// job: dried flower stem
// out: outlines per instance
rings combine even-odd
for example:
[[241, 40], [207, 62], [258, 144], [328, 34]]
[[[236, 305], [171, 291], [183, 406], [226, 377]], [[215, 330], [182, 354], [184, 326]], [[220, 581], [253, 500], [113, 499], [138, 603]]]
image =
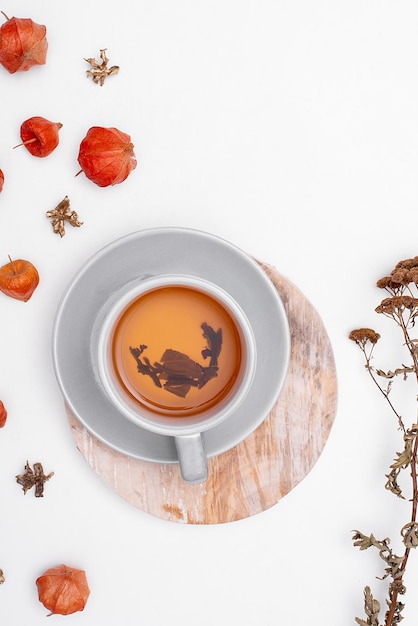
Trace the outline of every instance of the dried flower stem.
[[[390, 626], [394, 623], [395, 614], [398, 600], [398, 595], [402, 588], [403, 584], [403, 575], [405, 571], [410, 553], [411, 547], [407, 546], [404, 553], [403, 560], [400, 566], [399, 570], [401, 574], [399, 578], [394, 586], [388, 611], [386, 615], [385, 625]], [[413, 489], [412, 501], [411, 524], [416, 524], [417, 516], [418, 487], [417, 482], [417, 472], [416, 468], [417, 464], [418, 439], [416, 436], [415, 440], [411, 462], [411, 473]]]
[[396, 409], [392, 403], [389, 394], [390, 390], [384, 389], [379, 383], [374, 373], [374, 370], [371, 364], [373, 349], [373, 347], [368, 354], [364, 346], [361, 346], [361, 349], [364, 355], [365, 361], [365, 366], [372, 380], [385, 399], [388, 403], [390, 407], [395, 414], [398, 420], [399, 426], [405, 433], [405, 427], [403, 423], [402, 418], [398, 413]]
[[[405, 594], [404, 576], [411, 550], [418, 546], [418, 474], [417, 470], [418, 452], [418, 418], [408, 428], [389, 397], [394, 379], [401, 376], [404, 380], [413, 373], [418, 386], [418, 340], [410, 336], [418, 315], [418, 256], [398, 263], [390, 274], [377, 282], [377, 286], [388, 292], [389, 297], [385, 298], [376, 309], [377, 313], [382, 314], [395, 322], [402, 332], [402, 345], [406, 347], [411, 361], [411, 365], [404, 365], [388, 372], [373, 367], [371, 362], [374, 348], [381, 335], [368, 328], [353, 330], [348, 337], [360, 347], [365, 360], [365, 367], [374, 383], [386, 400], [397, 419], [399, 427], [403, 434], [404, 448], [397, 456], [391, 466], [387, 479], [386, 488], [399, 498], [404, 498], [397, 479], [400, 472], [409, 468], [411, 480], [411, 506], [410, 521], [403, 526], [400, 532], [404, 546], [404, 553], [400, 556], [395, 555], [389, 546], [390, 542], [389, 538], [379, 541], [373, 535], [367, 536], [354, 530], [353, 544], [363, 550], [373, 546], [378, 549], [379, 555], [387, 565], [383, 578], [391, 578], [388, 589], [387, 606], [383, 626], [395, 626], [403, 619], [402, 612], [405, 606], [398, 597]], [[356, 622], [361, 626], [379, 626], [380, 604], [373, 596], [368, 586], [364, 591], [364, 606], [367, 620], [356, 618]], [[380, 382], [380, 378], [389, 380], [385, 388]]]

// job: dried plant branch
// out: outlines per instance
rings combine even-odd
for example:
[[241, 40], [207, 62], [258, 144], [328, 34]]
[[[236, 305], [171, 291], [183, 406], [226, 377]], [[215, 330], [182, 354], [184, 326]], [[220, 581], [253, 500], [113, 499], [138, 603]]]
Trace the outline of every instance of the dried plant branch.
[[[389, 471], [385, 487], [398, 497], [405, 499], [398, 481], [401, 472], [409, 471], [411, 492], [410, 496], [411, 508], [409, 521], [401, 528], [400, 534], [404, 548], [403, 555], [395, 555], [390, 546], [390, 539], [377, 540], [372, 534], [368, 536], [356, 530], [353, 536], [353, 544], [361, 550], [372, 547], [378, 550], [379, 555], [386, 565], [383, 579], [389, 578], [388, 593], [386, 600], [387, 608], [382, 626], [395, 626], [403, 619], [402, 612], [405, 605], [398, 598], [406, 593], [404, 579], [411, 550], [418, 546], [418, 478], [417, 473], [418, 451], [418, 426], [416, 418], [407, 426], [389, 396], [394, 382], [400, 379], [406, 380], [409, 375], [415, 375], [415, 380], [418, 386], [418, 339], [412, 336], [418, 314], [418, 257], [399, 262], [389, 275], [377, 281], [377, 286], [389, 294], [375, 309], [376, 313], [382, 314], [395, 322], [401, 332], [402, 342], [411, 361], [408, 365], [402, 364], [392, 370], [385, 371], [372, 366], [371, 362], [374, 349], [381, 336], [373, 330], [366, 327], [351, 331], [349, 338], [359, 346], [365, 360], [365, 367], [373, 382], [385, 399], [397, 419], [398, 425], [403, 434], [403, 448], [397, 452]], [[356, 618], [356, 622], [361, 626], [379, 626], [380, 603], [374, 598], [368, 585], [364, 590], [364, 606], [366, 619]], [[387, 380], [386, 388], [381, 384], [380, 379]], [[417, 393], [413, 400], [417, 401]]]

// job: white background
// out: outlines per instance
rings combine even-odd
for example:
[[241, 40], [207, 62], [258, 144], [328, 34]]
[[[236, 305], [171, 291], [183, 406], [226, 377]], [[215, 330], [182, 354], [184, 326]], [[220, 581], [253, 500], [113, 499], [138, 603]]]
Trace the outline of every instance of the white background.
[[[352, 548], [351, 529], [392, 537], [395, 550], [400, 550], [398, 529], [408, 520], [409, 507], [384, 490], [384, 474], [401, 442], [394, 418], [364, 372], [360, 353], [346, 337], [352, 328], [370, 325], [395, 343], [383, 367], [397, 367], [399, 338], [374, 311], [383, 294], [374, 285], [400, 259], [417, 255], [418, 155], [418, 4], [411, 0], [162, 0], [65, 2], [21, 0], [0, 6], [10, 16], [29, 17], [48, 27], [48, 64], [13, 76], [0, 67], [0, 167], [7, 177], [0, 199], [0, 258], [29, 258], [38, 268], [42, 282], [27, 304], [0, 295], [0, 395], [10, 414], [0, 434], [0, 564], [8, 580], [0, 589], [0, 618], [8, 626], [42, 625], [47, 612], [37, 599], [35, 578], [47, 568], [63, 562], [86, 570], [92, 592], [85, 611], [63, 619], [73, 624], [265, 626], [315, 624], [347, 626], [363, 613], [362, 589], [368, 583], [384, 603], [384, 585], [375, 578], [385, 567], [376, 554]], [[262, 514], [235, 523], [202, 527], [176, 524], [156, 519], [127, 504], [99, 480], [75, 448], [53, 372], [50, 349], [51, 327], [58, 301], [77, 268], [104, 244], [131, 231], [158, 226], [184, 226], [206, 230], [227, 239], [253, 255], [273, 265], [301, 289], [321, 315], [333, 346], [340, 384], [338, 414], [325, 450], [309, 476], [277, 505]], [[114, 126], [131, 135], [140, 165], [123, 184], [102, 190], [77, 172], [78, 145], [92, 125]], [[62, 123], [60, 146], [48, 159], [35, 159], [24, 148], [16, 149], [21, 122], [35, 114]], [[27, 459], [42, 462], [46, 471], [56, 471], [41, 500], [24, 494], [14, 480]], [[45, 214], [67, 194], [84, 224], [79, 230], [68, 227], [64, 239], [54, 235]], [[121, 72], [100, 87], [87, 79], [85, 57], [95, 57], [103, 47]], [[405, 625], [418, 620], [417, 554], [411, 554]], [[404, 419], [414, 421], [414, 389]]]

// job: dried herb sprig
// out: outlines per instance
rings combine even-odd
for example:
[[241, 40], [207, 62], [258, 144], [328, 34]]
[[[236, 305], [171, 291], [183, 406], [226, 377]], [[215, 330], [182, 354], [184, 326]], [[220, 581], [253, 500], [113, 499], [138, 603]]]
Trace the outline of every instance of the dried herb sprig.
[[90, 64], [91, 68], [86, 71], [87, 77], [91, 77], [94, 83], [98, 84], [103, 87], [106, 78], [118, 73], [120, 68], [118, 66], [114, 66], [108, 67], [109, 60], [106, 54], [106, 48], [100, 50], [100, 62], [93, 58], [87, 58], [83, 60]]
[[46, 475], [44, 472], [42, 464], [38, 462], [33, 464], [33, 470], [30, 466], [28, 461], [26, 461], [25, 468], [25, 472], [16, 476], [16, 482], [21, 485], [25, 495], [32, 487], [35, 487], [35, 497], [43, 497], [44, 493], [44, 484], [54, 475], [54, 471]]
[[[387, 371], [374, 367], [372, 363], [374, 349], [380, 338], [380, 334], [369, 328], [362, 328], [351, 331], [349, 338], [357, 344], [364, 356], [366, 370], [396, 416], [399, 429], [402, 434], [402, 448], [396, 455], [386, 477], [385, 488], [398, 497], [406, 499], [397, 479], [401, 472], [409, 472], [411, 482], [409, 498], [411, 504], [410, 519], [400, 530], [404, 553], [400, 555], [395, 554], [390, 546], [390, 539], [377, 540], [372, 533], [368, 536], [357, 530], [353, 531], [353, 544], [361, 550], [373, 547], [378, 550], [379, 555], [386, 565], [382, 579], [389, 579], [387, 600], [387, 608], [382, 626], [396, 626], [403, 618], [402, 612], [405, 605], [400, 599], [406, 592], [404, 580], [407, 565], [411, 550], [418, 546], [418, 427], [417, 420], [412, 420], [408, 426], [392, 401], [391, 392], [393, 383], [397, 379], [406, 380], [409, 376], [413, 376], [418, 386], [418, 338], [413, 336], [418, 310], [418, 256], [398, 262], [389, 275], [377, 280], [377, 287], [385, 290], [388, 294], [374, 310], [394, 321], [401, 333], [402, 344], [405, 348], [410, 362]], [[379, 626], [380, 602], [373, 597], [369, 586], [364, 588], [364, 606], [366, 619], [356, 618], [356, 622], [361, 626]]]
[[51, 219], [51, 224], [53, 228], [53, 232], [60, 235], [61, 239], [65, 234], [65, 222], [74, 227], [79, 227], [83, 225], [83, 222], [79, 221], [78, 213], [70, 210], [70, 201], [68, 196], [65, 196], [61, 202], [52, 210], [46, 211], [46, 217]]

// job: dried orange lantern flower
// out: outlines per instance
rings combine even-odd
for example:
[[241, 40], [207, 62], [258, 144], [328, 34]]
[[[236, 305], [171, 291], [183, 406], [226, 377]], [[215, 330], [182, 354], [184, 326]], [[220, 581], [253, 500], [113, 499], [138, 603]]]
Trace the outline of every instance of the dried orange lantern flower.
[[0, 168], [0, 193], [3, 189], [4, 181], [4, 174], [2, 170]]
[[36, 581], [38, 591], [38, 596], [41, 603], [50, 611], [50, 615], [57, 614], [68, 615], [84, 609], [90, 593], [85, 571], [63, 564], [46, 570]]
[[4, 427], [5, 423], [6, 425], [7, 416], [8, 414], [3, 402], [1, 400], [0, 403], [0, 428]]
[[48, 45], [46, 38], [46, 26], [37, 24], [31, 18], [19, 18], [13, 17], [9, 19], [3, 12], [1, 12], [7, 21], [0, 27], [0, 64], [11, 74], [22, 71], [26, 71], [35, 65], [42, 65], [46, 63], [46, 56]]
[[59, 131], [62, 127], [62, 123], [52, 122], [40, 116], [35, 116], [26, 120], [21, 124], [20, 133], [22, 143], [14, 147], [16, 148], [23, 145], [33, 156], [40, 157], [45, 157], [51, 154], [59, 144]]
[[78, 160], [80, 166], [88, 179], [92, 181], [101, 187], [105, 187], [123, 182], [136, 167], [137, 163], [134, 152], [134, 146], [129, 135], [115, 128], [91, 127], [82, 141], [80, 145]]
[[39, 283], [39, 275], [35, 266], [29, 261], [21, 259], [13, 260], [9, 257], [9, 262], [0, 268], [0, 291], [8, 296], [25, 302], [29, 300]]

